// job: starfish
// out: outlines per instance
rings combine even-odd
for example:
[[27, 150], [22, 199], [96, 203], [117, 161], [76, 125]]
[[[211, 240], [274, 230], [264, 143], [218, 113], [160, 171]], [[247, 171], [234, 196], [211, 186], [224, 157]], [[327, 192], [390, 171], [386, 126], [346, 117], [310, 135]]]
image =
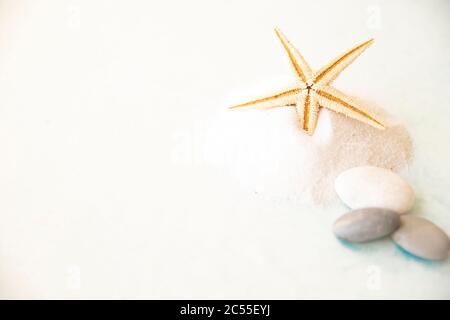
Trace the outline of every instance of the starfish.
[[231, 107], [230, 109], [244, 107], [252, 107], [267, 108], [287, 106], [295, 106], [301, 127], [307, 134], [312, 135], [314, 132], [317, 124], [320, 108], [326, 108], [351, 118], [365, 123], [379, 129], [385, 129], [383, 123], [378, 120], [372, 114], [357, 103], [351, 98], [332, 86], [331, 85], [338, 75], [360, 55], [365, 50], [373, 43], [373, 38], [356, 46], [350, 50], [337, 57], [318, 71], [314, 73], [303, 57], [278, 28], [275, 28], [275, 32], [287, 53], [297, 79], [295, 85], [273, 95], [265, 97]]

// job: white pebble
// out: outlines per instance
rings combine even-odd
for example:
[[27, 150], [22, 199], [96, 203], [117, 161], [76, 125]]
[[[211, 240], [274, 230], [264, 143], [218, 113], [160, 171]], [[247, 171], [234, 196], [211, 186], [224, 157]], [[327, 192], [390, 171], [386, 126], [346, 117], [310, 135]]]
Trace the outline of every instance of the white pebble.
[[376, 207], [388, 209], [395, 211], [401, 214], [410, 210], [413, 206], [415, 197], [414, 192], [407, 182], [395, 173], [387, 169], [370, 166], [363, 166], [349, 169], [341, 173], [335, 180], [335, 189], [338, 195], [345, 204], [354, 209], [369, 207]]

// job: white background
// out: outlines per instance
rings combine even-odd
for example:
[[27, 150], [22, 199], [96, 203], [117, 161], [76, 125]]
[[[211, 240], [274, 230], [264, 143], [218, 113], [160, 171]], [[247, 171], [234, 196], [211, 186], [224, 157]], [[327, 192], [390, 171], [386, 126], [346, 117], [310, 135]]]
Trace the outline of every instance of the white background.
[[0, 253], [0, 298], [450, 298], [450, 262], [426, 263], [406, 257], [387, 240], [353, 248], [342, 246], [330, 232], [331, 223], [346, 209], [340, 202], [326, 208], [309, 207], [259, 196], [245, 190], [226, 171], [207, 164], [200, 155], [210, 119], [227, 106], [234, 93], [290, 71], [283, 52], [271, 29], [278, 24], [314, 67], [320, 67], [338, 53], [371, 36], [377, 40], [373, 47], [335, 82], [343, 89], [350, 88], [367, 97], [373, 97], [406, 125], [415, 142], [415, 159], [406, 174], [419, 197], [414, 213], [428, 217], [450, 233], [449, 125], [450, 9], [449, 1], [236, 1], [201, 1], [1, 0], [0, 5]]

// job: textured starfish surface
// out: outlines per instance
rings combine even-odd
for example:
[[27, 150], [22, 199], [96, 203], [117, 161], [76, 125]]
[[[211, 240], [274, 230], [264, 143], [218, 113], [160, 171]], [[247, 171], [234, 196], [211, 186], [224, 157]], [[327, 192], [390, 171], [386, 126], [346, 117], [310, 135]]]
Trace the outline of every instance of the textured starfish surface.
[[288, 106], [295, 106], [302, 129], [311, 136], [314, 132], [317, 124], [320, 109], [325, 108], [329, 109], [377, 128], [384, 129], [384, 125], [369, 112], [351, 98], [338, 90], [331, 85], [340, 73], [349, 65], [366, 49], [373, 43], [373, 39], [369, 40], [358, 45], [337, 57], [318, 71], [314, 73], [303, 57], [278, 28], [274, 28], [276, 33], [283, 46], [287, 53], [296, 76], [297, 76], [297, 83], [290, 88], [272, 95], [231, 107], [230, 109], [244, 107], [251, 107], [266, 108]]

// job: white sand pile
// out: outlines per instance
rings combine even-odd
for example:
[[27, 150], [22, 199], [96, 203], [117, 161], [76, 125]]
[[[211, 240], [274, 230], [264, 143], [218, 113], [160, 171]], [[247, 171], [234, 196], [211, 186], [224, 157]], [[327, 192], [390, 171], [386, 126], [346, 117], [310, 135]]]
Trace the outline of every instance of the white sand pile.
[[407, 130], [377, 107], [368, 108], [388, 125], [386, 130], [379, 130], [323, 108], [320, 113], [318, 125], [313, 136], [308, 136], [300, 130], [295, 111], [291, 106], [264, 110], [247, 109], [233, 110], [223, 110], [211, 124], [204, 150], [204, 156], [209, 164], [217, 166], [231, 174], [242, 187], [265, 198], [316, 204], [326, 203], [335, 199], [334, 180], [339, 173], [349, 168], [362, 165], [372, 165], [399, 171], [406, 167], [412, 155], [412, 144]]

